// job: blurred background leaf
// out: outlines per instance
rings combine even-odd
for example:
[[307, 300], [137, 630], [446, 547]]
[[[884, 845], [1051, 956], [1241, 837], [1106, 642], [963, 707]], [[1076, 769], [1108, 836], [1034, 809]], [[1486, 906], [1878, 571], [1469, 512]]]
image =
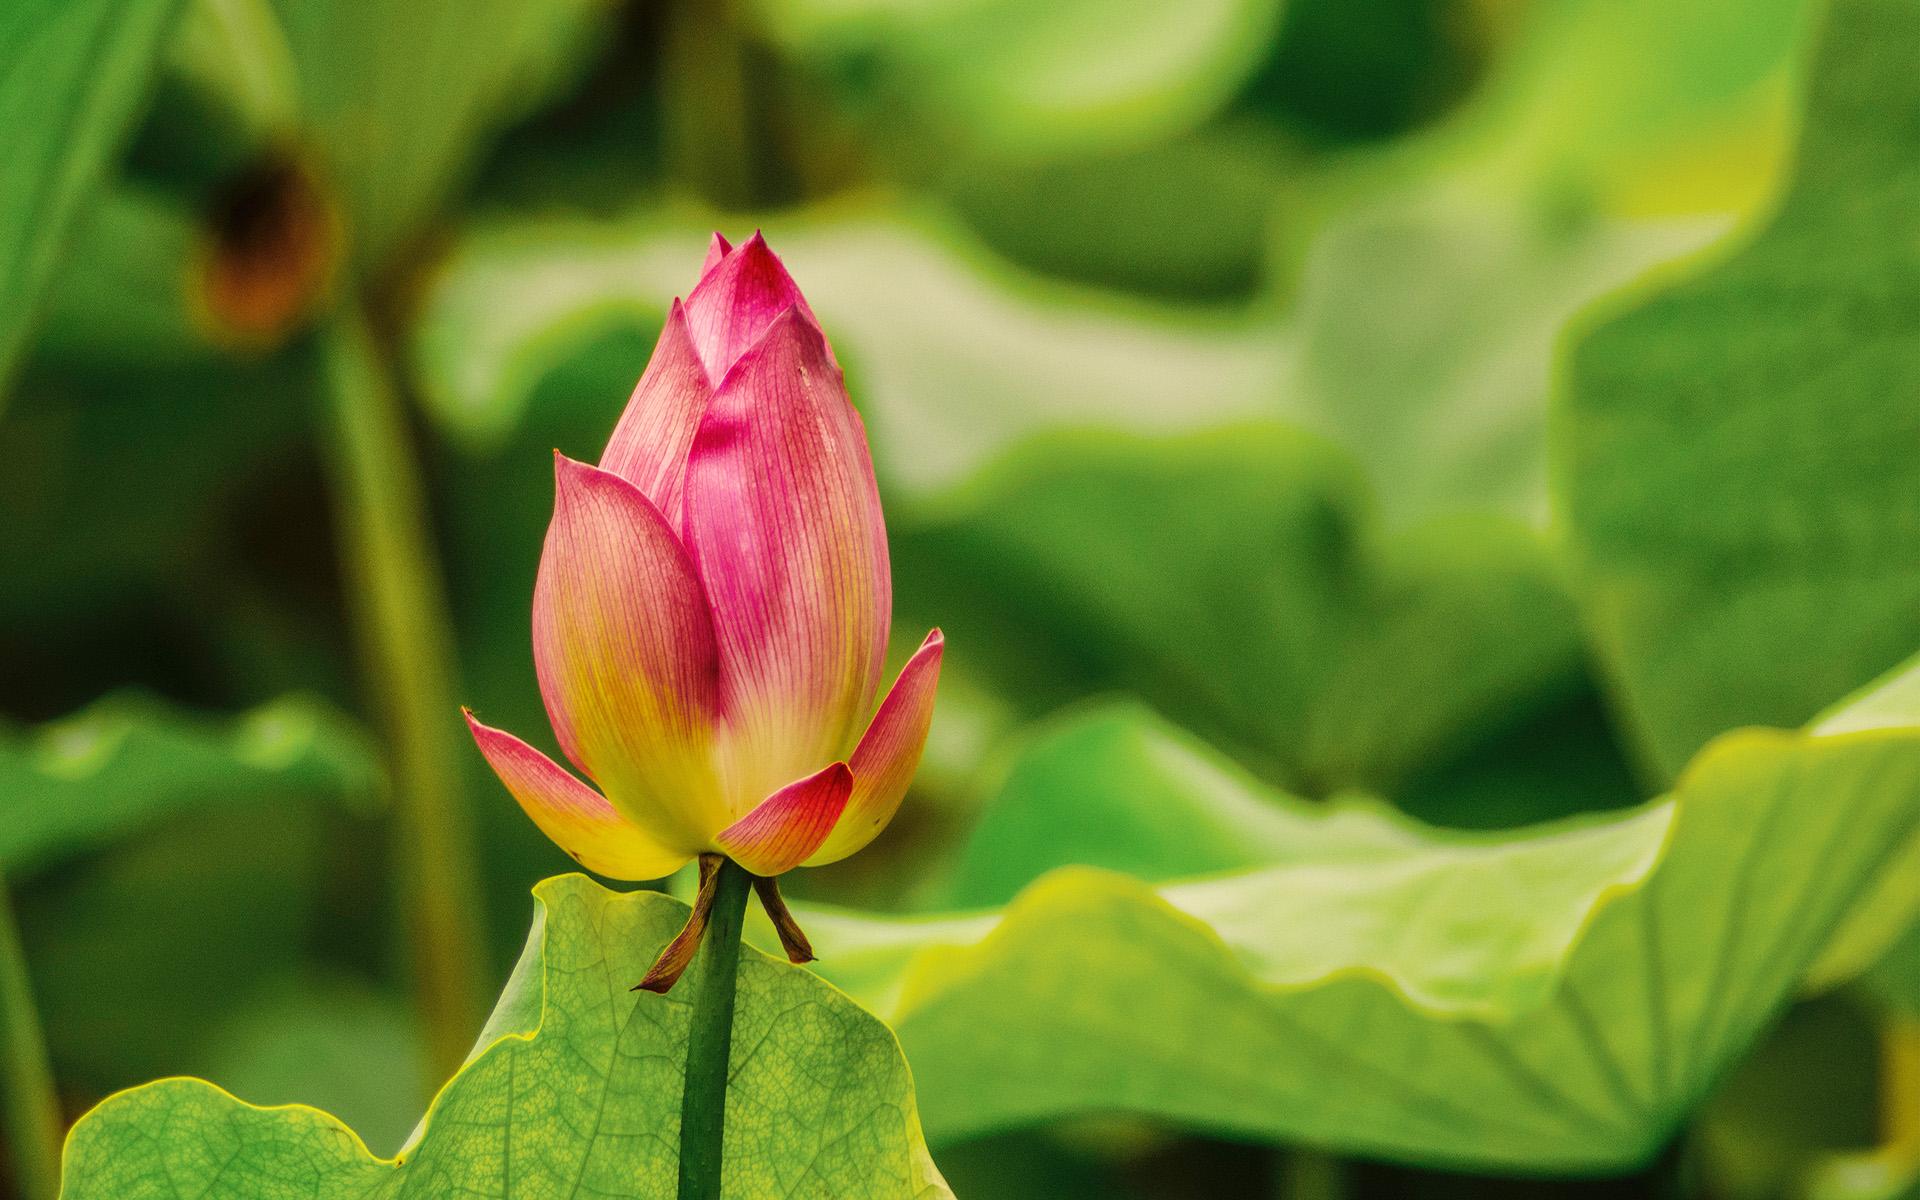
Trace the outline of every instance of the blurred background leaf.
[[0, 874], [18, 880], [91, 849], [131, 839], [147, 827], [184, 813], [242, 802], [270, 803], [276, 793], [331, 797], [362, 806], [380, 792], [380, 769], [361, 736], [332, 711], [297, 697], [261, 707], [230, 723], [213, 723], [176, 712], [149, 698], [134, 695], [111, 697], [57, 723], [0, 742]]
[[276, 6], [299, 85], [303, 116], [345, 208], [353, 251], [370, 268], [384, 264], [406, 238], [419, 236], [425, 220], [471, 168], [481, 136], [532, 108], [590, 61], [587, 49], [604, 14], [602, 0], [492, 0], [484, 6], [440, 0], [382, 0], [376, 3], [340, 4], [319, 0], [277, 0]]
[[1823, 52], [1807, 73], [1808, 105], [1794, 173], [1775, 214], [1710, 260], [1618, 296], [1586, 318], [1569, 354], [1557, 437], [1565, 514], [1583, 572], [1585, 604], [1634, 731], [1658, 769], [1669, 773], [1712, 734], [1744, 723], [1796, 723], [1903, 658], [1920, 638], [1920, 598], [1910, 566], [1920, 547], [1920, 482], [1905, 451], [1919, 420], [1906, 402], [1920, 369], [1907, 337], [1919, 274], [1903, 228], [1920, 184], [1905, 148], [1920, 131], [1920, 92], [1903, 56], [1920, 32], [1906, 6], [1861, 3], [1837, 5], [1828, 19]]
[[116, 153], [145, 102], [163, 40], [181, 0], [22, 0], [0, 15], [0, 159], [9, 164], [0, 177], [0, 396], [5, 388], [82, 205], [112, 172]]

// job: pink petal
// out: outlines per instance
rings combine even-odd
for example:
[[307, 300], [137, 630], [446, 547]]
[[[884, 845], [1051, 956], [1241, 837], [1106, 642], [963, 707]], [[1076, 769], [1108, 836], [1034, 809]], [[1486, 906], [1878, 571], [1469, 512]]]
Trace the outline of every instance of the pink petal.
[[684, 537], [712, 607], [720, 657], [726, 795], [739, 806], [843, 753], [871, 709], [883, 662], [892, 603], [886, 533], [864, 432], [816, 326], [799, 309], [790, 309], [736, 366], [716, 393], [690, 455]]
[[676, 299], [647, 366], [607, 444], [600, 466], [632, 483], [666, 519], [671, 529], [678, 529], [682, 518], [686, 462], [697, 428], [711, 401], [712, 389], [690, 339], [685, 308]]
[[467, 711], [466, 721], [484, 757], [536, 826], [569, 855], [596, 874], [623, 880], [653, 880], [673, 873], [692, 856], [660, 845], [636, 826], [627, 822], [605, 799], [516, 736], [481, 724]]
[[804, 864], [815, 867], [844, 858], [867, 846], [893, 818], [919, 764], [931, 722], [944, 645], [942, 632], [935, 628], [907, 662], [867, 728], [849, 761], [856, 781], [845, 812], [827, 840]]
[[[714, 265], [688, 297], [686, 307], [691, 338], [711, 380], [718, 382], [747, 350], [755, 344], [786, 309], [797, 307], [812, 321], [812, 313], [790, 275], [757, 232], [747, 242]], [[826, 359], [833, 361], [830, 349]]]
[[716, 231], [712, 236], [708, 251], [700, 273], [703, 280], [718, 264], [731, 253], [733, 248], [723, 235]]
[[536, 582], [533, 610], [535, 663], [547, 709], [564, 752], [603, 790], [620, 813], [677, 848], [698, 849], [730, 816], [718, 796], [710, 756], [711, 729], [718, 708], [716, 647], [706, 601], [687, 555], [659, 513], [637, 488], [615, 474], [555, 454], [557, 500]]
[[829, 835], [847, 803], [853, 784], [853, 776], [846, 763], [836, 762], [821, 771], [779, 789], [744, 816], [715, 836], [712, 844], [755, 875], [772, 876], [792, 869], [813, 853]]

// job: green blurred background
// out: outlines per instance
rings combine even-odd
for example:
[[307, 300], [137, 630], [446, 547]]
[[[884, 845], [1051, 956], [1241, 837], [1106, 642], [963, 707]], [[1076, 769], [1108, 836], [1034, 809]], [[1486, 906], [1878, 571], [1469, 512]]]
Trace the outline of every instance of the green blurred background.
[[[709, 231], [766, 233], [820, 313], [868, 422], [893, 540], [900, 655], [933, 623], [951, 642], [933, 746], [896, 827], [859, 859], [791, 881], [806, 898], [891, 910], [940, 904], [973, 815], [1035, 723], [1114, 693], [1133, 696], [1280, 789], [1313, 799], [1366, 791], [1435, 824], [1492, 830], [1644, 800], [1710, 735], [1742, 722], [1797, 723], [1920, 645], [1909, 585], [1805, 655], [1815, 663], [1784, 679], [1777, 645], [1752, 649], [1752, 678], [1708, 689], [1676, 651], [1643, 672], [1645, 641], [1600, 589], [1605, 539], [1568, 523], [1549, 419], [1557, 339], [1586, 304], [1757, 219], [1784, 184], [1810, 18], [1800, 3], [1622, 0], [742, 0], [6, 0], [0, 36], [0, 715], [17, 728], [0, 747], [0, 853], [66, 1113], [156, 1075], [198, 1073], [255, 1102], [307, 1101], [343, 1115], [382, 1153], [397, 1147], [514, 960], [537, 879], [568, 869], [461, 740], [458, 703], [523, 733], [544, 729], [528, 638], [528, 601], [551, 498], [549, 448], [593, 459], [648, 355], [668, 300], [692, 285]], [[1879, 1136], [1878, 1035], [1893, 985], [1835, 993], [1797, 1008], [1664, 1159], [1625, 1180], [1499, 1180], [1228, 1141], [1143, 1121], [1091, 1119], [934, 1148], [958, 1195], [980, 1197], [1781, 1195], [1800, 1164]]]

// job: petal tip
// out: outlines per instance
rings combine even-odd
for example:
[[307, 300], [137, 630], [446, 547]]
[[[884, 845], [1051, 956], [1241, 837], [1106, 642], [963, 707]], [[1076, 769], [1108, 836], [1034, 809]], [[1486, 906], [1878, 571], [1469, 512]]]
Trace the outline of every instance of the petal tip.
[[601, 468], [572, 458], [556, 448], [554, 452], [554, 463], [556, 486], [564, 492], [583, 486], [589, 481], [604, 473]]

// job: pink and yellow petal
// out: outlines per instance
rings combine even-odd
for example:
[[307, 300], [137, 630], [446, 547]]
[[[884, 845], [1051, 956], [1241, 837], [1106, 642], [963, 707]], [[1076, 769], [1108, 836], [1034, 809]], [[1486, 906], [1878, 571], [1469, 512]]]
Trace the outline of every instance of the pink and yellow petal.
[[664, 846], [624, 819], [605, 799], [521, 739], [476, 721], [471, 712], [465, 712], [466, 721], [483, 756], [537, 827], [564, 851], [592, 872], [619, 880], [646, 880], [660, 878], [675, 872], [692, 856]]
[[846, 809], [827, 840], [804, 863], [808, 866], [819, 866], [845, 858], [868, 845], [892, 820], [918, 767], [931, 724], [944, 645], [943, 633], [935, 628], [907, 662], [861, 738], [849, 762], [855, 780]]
[[865, 434], [816, 326], [798, 309], [789, 309], [736, 366], [717, 392], [695, 442], [689, 465], [685, 539], [712, 610], [720, 661], [720, 701], [725, 730], [726, 793], [735, 799], [756, 796], [840, 756], [871, 709], [883, 664], [891, 607], [891, 584], [885, 528]]
[[562, 750], [604, 791], [616, 810], [669, 845], [696, 850], [730, 816], [719, 798], [710, 758], [711, 730], [718, 709], [717, 652], [708, 606], [687, 555], [655, 507], [621, 476], [556, 455], [556, 505], [536, 581], [533, 610], [534, 656], [543, 696]]
[[713, 846], [757, 876], [774, 876], [794, 868], [813, 854], [828, 837], [845, 808], [853, 786], [853, 775], [845, 763], [836, 762], [819, 772], [781, 788], [713, 838]]

